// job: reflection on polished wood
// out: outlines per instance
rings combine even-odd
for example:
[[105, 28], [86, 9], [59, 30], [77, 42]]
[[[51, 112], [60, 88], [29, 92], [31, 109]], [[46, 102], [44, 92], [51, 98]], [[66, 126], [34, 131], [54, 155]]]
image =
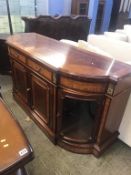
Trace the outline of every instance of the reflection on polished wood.
[[21, 173], [26, 174], [26, 171], [25, 171], [23, 166], [32, 159], [33, 154], [32, 149], [25, 136], [19, 125], [16, 120], [12, 117], [12, 115], [8, 110], [6, 106], [3, 101], [3, 100], [0, 99], [0, 173], [1, 175], [10, 174], [16, 174], [16, 175]]
[[118, 135], [118, 130], [131, 88], [131, 67], [128, 65], [107, 57], [101, 56], [92, 52], [86, 51], [80, 49], [41, 35], [33, 33], [19, 34], [8, 38], [8, 49], [12, 66], [13, 84], [13, 91], [14, 97], [25, 110], [30, 113], [32, 118], [45, 133], [53, 143], [58, 144], [64, 148], [77, 153], [92, 153], [96, 156], [98, 156], [110, 145], [115, 141]]

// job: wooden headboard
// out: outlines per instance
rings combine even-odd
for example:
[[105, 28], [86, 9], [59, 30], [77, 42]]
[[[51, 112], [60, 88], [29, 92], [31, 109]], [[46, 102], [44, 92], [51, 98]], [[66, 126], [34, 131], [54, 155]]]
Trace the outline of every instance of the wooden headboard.
[[33, 32], [41, 34], [58, 40], [63, 39], [67, 39], [75, 41], [78, 41], [79, 39], [83, 40], [87, 40], [87, 36], [89, 32], [90, 20], [86, 15], [80, 15], [76, 16], [56, 16], [58, 17], [50, 16], [41, 16], [34, 18], [22, 17], [22, 18], [25, 22], [25, 32]]

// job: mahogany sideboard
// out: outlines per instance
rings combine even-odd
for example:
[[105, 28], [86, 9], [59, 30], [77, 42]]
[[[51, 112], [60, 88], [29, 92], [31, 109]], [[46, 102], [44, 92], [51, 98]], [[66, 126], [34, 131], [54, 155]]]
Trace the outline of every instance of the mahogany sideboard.
[[25, 34], [20, 34], [9, 37], [7, 41], [9, 54], [12, 68], [13, 86], [13, 94], [18, 103], [29, 113], [31, 117], [44, 132], [53, 143], [73, 152], [80, 153], [91, 153], [99, 157], [103, 151], [117, 139], [119, 126], [121, 121], [131, 88], [131, 67], [127, 64], [87, 51], [75, 47], [41, 35], [33, 33], [23, 33]]

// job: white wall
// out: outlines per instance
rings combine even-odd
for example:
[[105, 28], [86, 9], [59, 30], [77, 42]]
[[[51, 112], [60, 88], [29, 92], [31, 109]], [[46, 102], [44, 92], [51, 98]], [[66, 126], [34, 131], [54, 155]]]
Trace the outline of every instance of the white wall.
[[12, 5], [16, 7], [14, 8], [17, 9], [19, 8], [20, 10], [18, 14], [16, 15], [25, 16], [34, 16], [35, 15], [34, 0], [27, 0], [29, 1], [25, 0], [19, 0], [19, 4], [17, 7], [17, 4], [13, 1], [12, 0]]
[[49, 4], [48, 0], [37, 0], [37, 5], [38, 3], [37, 8], [37, 16], [42, 15], [48, 15], [49, 9], [48, 10]]
[[70, 15], [71, 13], [71, 6], [72, 0], [64, 0], [64, 14], [62, 15]]

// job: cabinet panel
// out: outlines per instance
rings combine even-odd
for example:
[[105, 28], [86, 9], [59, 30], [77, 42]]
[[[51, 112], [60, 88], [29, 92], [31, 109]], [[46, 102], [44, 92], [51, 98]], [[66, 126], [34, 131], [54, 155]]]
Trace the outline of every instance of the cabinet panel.
[[34, 111], [41, 119], [43, 121], [46, 123], [50, 122], [49, 121], [49, 102], [50, 104], [49, 99], [50, 88], [48, 84], [48, 83], [45, 82], [41, 80], [37, 77], [33, 75], [32, 78], [32, 83], [31, 81], [32, 85], [32, 108]]
[[13, 71], [13, 78], [14, 88], [14, 92], [17, 93], [17, 94], [26, 104], [28, 101], [28, 93], [27, 78], [27, 73], [25, 67], [20, 64], [16, 62], [14, 62], [12, 63]]
[[68, 149], [70, 150], [74, 149], [71, 147], [75, 145], [75, 146], [80, 153], [84, 153], [85, 150], [81, 149], [81, 147], [88, 144], [92, 144], [96, 142], [96, 138], [101, 118], [101, 114], [103, 103], [104, 97], [103, 95], [91, 94], [79, 95], [75, 93], [77, 92], [71, 93], [65, 91], [61, 91], [59, 94], [58, 108], [58, 112], [57, 116], [58, 116], [57, 126], [57, 130], [60, 135], [60, 146], [62, 144], [61, 143], [67, 145], [65, 146], [69, 146]]

